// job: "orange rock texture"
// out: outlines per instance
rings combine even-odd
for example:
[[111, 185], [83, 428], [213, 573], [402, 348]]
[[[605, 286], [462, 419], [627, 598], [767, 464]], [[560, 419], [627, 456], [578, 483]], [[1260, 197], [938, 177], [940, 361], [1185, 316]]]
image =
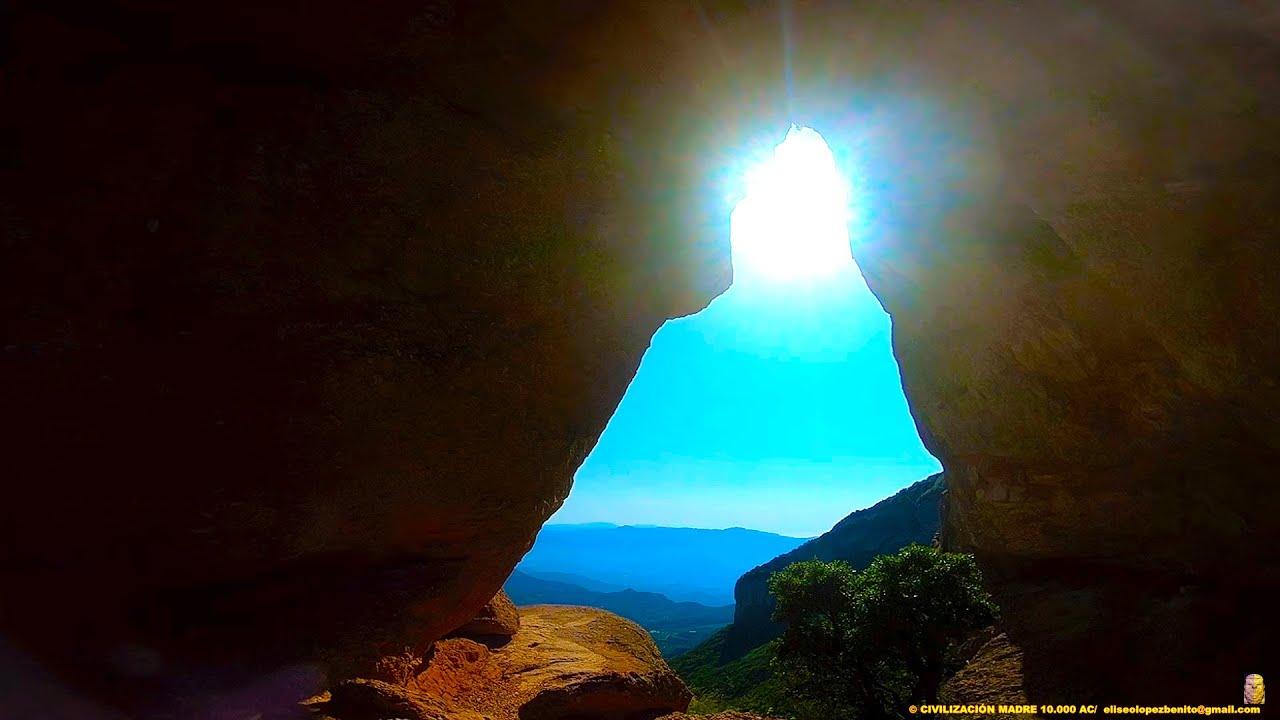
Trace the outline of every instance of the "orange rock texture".
[[338, 720], [364, 717], [373, 712], [397, 712], [414, 719], [459, 718], [498, 720], [568, 720], [572, 718], [647, 720], [687, 708], [692, 694], [667, 666], [648, 634], [634, 623], [597, 609], [562, 606], [533, 606], [522, 608], [520, 630], [507, 642], [491, 647], [463, 637], [438, 641], [419, 673], [401, 681], [355, 680], [342, 682], [328, 695], [308, 704], [314, 712]]

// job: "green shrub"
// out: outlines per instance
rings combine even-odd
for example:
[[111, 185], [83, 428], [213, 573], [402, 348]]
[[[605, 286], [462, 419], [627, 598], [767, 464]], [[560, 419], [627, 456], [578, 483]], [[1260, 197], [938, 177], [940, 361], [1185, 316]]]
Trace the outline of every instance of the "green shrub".
[[793, 696], [796, 715], [820, 717], [858, 717], [872, 719], [904, 717], [909, 704], [936, 703], [938, 688], [949, 670], [952, 647], [970, 633], [993, 622], [998, 611], [982, 588], [981, 576], [971, 556], [944, 552], [921, 545], [910, 545], [895, 555], [878, 557], [860, 574], [843, 562], [810, 561], [792, 564], [770, 577], [769, 585], [778, 602], [773, 619], [786, 627], [772, 663], [778, 681]]

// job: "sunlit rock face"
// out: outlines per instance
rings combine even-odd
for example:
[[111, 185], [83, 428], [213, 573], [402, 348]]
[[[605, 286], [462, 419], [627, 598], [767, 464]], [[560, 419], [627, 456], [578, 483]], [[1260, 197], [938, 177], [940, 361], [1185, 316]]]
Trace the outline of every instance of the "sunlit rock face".
[[1276, 618], [1262, 610], [1280, 580], [1280, 490], [1272, 479], [1280, 460], [1279, 389], [1275, 374], [1280, 365], [1280, 247], [1275, 214], [1280, 196], [1280, 31], [1275, 11], [1253, 3], [1116, 3], [912, 5], [914, 17], [881, 9], [796, 11], [795, 100], [860, 182], [868, 216], [852, 248], [864, 276], [893, 317], [894, 345], [906, 392], [926, 444], [945, 465], [949, 489], [942, 535], [948, 548], [974, 551], [1002, 594], [1012, 641], [1024, 644], [1027, 698], [1116, 697], [1228, 701], [1277, 635]]
[[437, 643], [430, 659], [397, 679], [344, 681], [307, 704], [322, 718], [333, 720], [357, 720], [373, 717], [403, 718], [416, 720], [574, 720], [582, 718], [652, 718], [686, 710], [693, 696], [666, 664], [649, 634], [632, 622], [595, 608], [542, 605], [520, 608], [520, 629], [507, 641], [497, 644], [452, 637]]

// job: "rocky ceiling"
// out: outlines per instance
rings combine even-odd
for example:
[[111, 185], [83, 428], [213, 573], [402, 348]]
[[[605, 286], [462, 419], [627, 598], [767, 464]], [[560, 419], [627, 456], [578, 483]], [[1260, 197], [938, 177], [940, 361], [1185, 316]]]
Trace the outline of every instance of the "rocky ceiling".
[[[360, 3], [122, 0], [92, 4], [14, 0], [0, 14], [0, 265], [6, 497], [0, 508], [0, 622], [15, 652], [54, 672], [53, 690], [125, 705], [183, 693], [182, 668], [219, 667], [226, 685], [302, 660], [330, 679], [363, 674], [383, 655], [425, 645], [466, 620], [491, 596], [562, 499], [663, 320], [700, 309], [729, 284], [727, 192], [736, 162], [780, 139], [790, 121], [816, 126], [858, 183], [868, 222], [854, 256], [894, 321], [894, 348], [921, 435], [949, 472], [945, 543], [977, 554], [1002, 595], [1010, 637], [1024, 649], [1024, 690], [1042, 700], [1235, 698], [1244, 672], [1267, 672], [1262, 648], [1277, 646], [1276, 619], [1262, 612], [1280, 587], [1275, 469], [1280, 454], [1277, 209], [1280, 197], [1280, 13], [1269, 2], [1166, 0], [1074, 2], [529, 2], [366, 0]], [[162, 659], [176, 681], [132, 681], [130, 647]]]

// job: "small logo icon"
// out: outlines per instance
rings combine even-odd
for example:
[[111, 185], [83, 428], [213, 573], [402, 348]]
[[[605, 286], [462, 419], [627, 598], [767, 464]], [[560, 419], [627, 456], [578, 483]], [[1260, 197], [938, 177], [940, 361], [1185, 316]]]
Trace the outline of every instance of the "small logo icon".
[[1262, 705], [1265, 701], [1265, 694], [1263, 677], [1259, 674], [1254, 673], [1246, 676], [1244, 683], [1244, 689], [1243, 704], [1250, 705]]

